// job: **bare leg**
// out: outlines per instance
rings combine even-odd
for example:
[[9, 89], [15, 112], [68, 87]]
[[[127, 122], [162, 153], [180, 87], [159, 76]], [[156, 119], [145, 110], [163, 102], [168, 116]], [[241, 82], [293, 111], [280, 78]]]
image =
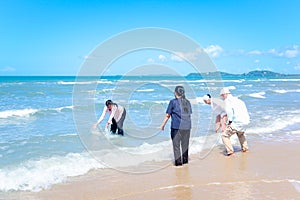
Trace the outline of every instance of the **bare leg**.
[[226, 129], [226, 124], [228, 117], [227, 119], [227, 115], [224, 115], [221, 119], [220, 124], [221, 122], [221, 129], [223, 133]]
[[215, 124], [215, 128], [216, 134], [218, 132], [221, 127], [221, 117], [222, 116], [218, 115], [217, 114]]

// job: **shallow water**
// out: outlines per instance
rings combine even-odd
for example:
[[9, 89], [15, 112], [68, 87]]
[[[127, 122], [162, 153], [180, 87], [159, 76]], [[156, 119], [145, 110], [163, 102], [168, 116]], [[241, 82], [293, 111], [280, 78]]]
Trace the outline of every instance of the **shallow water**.
[[[143, 155], [143, 159], [122, 163], [118, 167], [137, 165], [150, 160], [160, 161], [165, 160], [172, 160], [172, 150], [169, 133], [169, 122], [164, 131], [159, 131], [158, 127], [163, 119], [168, 102], [173, 98], [173, 91], [176, 85], [184, 85], [187, 89], [187, 96], [193, 104], [193, 127], [190, 153], [197, 154], [214, 146], [220, 144], [218, 136], [213, 133], [212, 128], [213, 118], [210, 107], [204, 104], [200, 98], [205, 94], [211, 92], [216, 98], [221, 85], [231, 87], [233, 95], [238, 97], [245, 101], [251, 117], [251, 123], [247, 132], [248, 140], [257, 140], [267, 142], [294, 140], [300, 138], [300, 88], [300, 79], [247, 79], [232, 79], [223, 81], [186, 79], [170, 77], [130, 77], [126, 78], [114, 77], [106, 77], [96, 80], [87, 78], [77, 83], [75, 77], [1, 77], [0, 84], [0, 191], [4, 192], [21, 190], [38, 191], [65, 180], [66, 178], [87, 173], [90, 169], [106, 168], [108, 166], [94, 159], [87, 151], [86, 146], [82, 140], [82, 135], [78, 135], [78, 131], [73, 117], [74, 107], [73, 91], [75, 85], [87, 86], [91, 84], [97, 84], [96, 90], [87, 90], [83, 95], [89, 94], [93, 98], [95, 119], [99, 117], [102, 111], [105, 100], [112, 99], [127, 108], [127, 116], [124, 127], [125, 131], [125, 137], [113, 135], [103, 129], [104, 121], [98, 130], [86, 129], [85, 136], [101, 145], [101, 138], [105, 137], [105, 141], [122, 151], [131, 154]], [[107, 152], [104, 144], [101, 153], [105, 158], [113, 160], [118, 165], [119, 156], [112, 156], [112, 152]], [[79, 107], [82, 111], [84, 119], [85, 109]], [[127, 99], [121, 99], [122, 95], [126, 95]], [[87, 123], [93, 124], [95, 122], [87, 121]]]

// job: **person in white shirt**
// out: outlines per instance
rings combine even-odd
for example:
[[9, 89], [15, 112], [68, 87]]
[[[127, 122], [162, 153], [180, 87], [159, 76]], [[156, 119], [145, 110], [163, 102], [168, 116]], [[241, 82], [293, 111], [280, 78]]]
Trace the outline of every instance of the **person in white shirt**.
[[107, 100], [105, 104], [106, 105], [103, 109], [102, 115], [101, 115], [99, 119], [94, 125], [94, 129], [96, 129], [98, 125], [102, 122], [104, 118], [106, 113], [108, 113], [110, 116], [106, 124], [106, 127], [107, 129], [110, 124], [111, 126], [111, 132], [115, 134], [118, 129], [118, 134], [123, 136], [124, 135], [123, 126], [124, 121], [126, 117], [126, 109], [123, 107], [114, 103], [110, 100]]
[[211, 105], [211, 107], [213, 111], [213, 113], [216, 117], [215, 123], [216, 125], [215, 129], [216, 133], [221, 129], [222, 132], [225, 131], [226, 127], [227, 115], [225, 111], [222, 107], [223, 102], [222, 101], [224, 100], [218, 99], [212, 99], [211, 95], [209, 94], [207, 94], [203, 96], [203, 100], [205, 104]]
[[241, 146], [242, 152], [248, 152], [248, 145], [246, 140], [245, 135], [246, 128], [250, 121], [249, 115], [246, 107], [244, 102], [236, 97], [232, 97], [230, 90], [227, 88], [223, 88], [220, 93], [220, 94], [224, 100], [225, 106], [225, 110], [227, 114], [227, 124], [226, 129], [222, 134], [222, 140], [225, 146], [227, 153], [228, 157], [234, 153], [234, 150], [230, 140], [230, 138], [233, 134], [237, 134]]

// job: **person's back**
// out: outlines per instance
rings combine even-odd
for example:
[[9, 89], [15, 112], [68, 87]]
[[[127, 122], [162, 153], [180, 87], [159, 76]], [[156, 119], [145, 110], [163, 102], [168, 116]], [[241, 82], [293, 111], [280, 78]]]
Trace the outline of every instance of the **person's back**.
[[174, 98], [176, 99], [171, 100], [172, 108], [173, 108], [171, 116], [172, 118], [172, 127], [175, 128], [183, 130], [186, 130], [191, 129], [191, 112], [192, 114], [191, 106], [190, 102], [186, 99], [180, 98]]
[[190, 102], [186, 99], [185, 95], [185, 91], [183, 86], [176, 86], [174, 93], [175, 98], [170, 101], [167, 109], [165, 117], [160, 127], [161, 130], [164, 130], [164, 127], [171, 116], [172, 121], [171, 122], [171, 136], [175, 161], [175, 166], [180, 166], [188, 163], [188, 154], [189, 142], [191, 127], [191, 118], [192, 110]]
[[236, 123], [240, 123], [242, 125], [248, 125], [250, 123], [250, 119], [247, 108], [244, 102], [240, 99], [236, 97], [231, 98], [233, 99], [234, 116], [234, 120]]

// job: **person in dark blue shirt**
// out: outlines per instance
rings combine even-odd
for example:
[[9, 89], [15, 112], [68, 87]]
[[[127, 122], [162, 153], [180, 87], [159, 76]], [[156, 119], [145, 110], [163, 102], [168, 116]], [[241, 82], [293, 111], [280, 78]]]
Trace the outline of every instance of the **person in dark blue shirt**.
[[192, 110], [190, 102], [186, 99], [185, 94], [185, 89], [181, 86], [177, 86], [174, 93], [175, 99], [170, 100], [166, 113], [166, 115], [160, 127], [161, 130], [164, 130], [165, 125], [171, 116], [171, 135], [175, 160], [175, 166], [180, 166], [180, 165], [188, 163], [188, 154], [189, 142], [191, 127], [191, 118]]

